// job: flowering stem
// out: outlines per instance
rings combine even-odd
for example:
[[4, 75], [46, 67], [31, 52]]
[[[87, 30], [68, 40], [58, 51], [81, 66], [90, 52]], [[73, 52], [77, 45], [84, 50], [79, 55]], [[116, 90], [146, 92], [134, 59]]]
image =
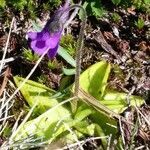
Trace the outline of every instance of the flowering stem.
[[75, 83], [75, 96], [78, 96], [79, 88], [79, 80], [81, 68], [81, 62], [82, 50], [84, 42], [84, 32], [86, 25], [86, 13], [85, 9], [81, 6], [79, 5], [78, 7], [83, 11], [82, 20], [82, 24], [80, 30], [79, 36], [77, 44], [76, 55], [76, 68]]
[[81, 68], [81, 61], [82, 51], [84, 40], [84, 32], [86, 25], [86, 17], [87, 17], [85, 9], [80, 5], [76, 4], [72, 6], [67, 10], [65, 11], [69, 11], [73, 9], [78, 8], [82, 10], [83, 14], [82, 15], [82, 19], [81, 17], [82, 24], [80, 29], [79, 36], [77, 43], [76, 56], [76, 67], [75, 82], [75, 86], [74, 95], [78, 97], [79, 87], [79, 80]]

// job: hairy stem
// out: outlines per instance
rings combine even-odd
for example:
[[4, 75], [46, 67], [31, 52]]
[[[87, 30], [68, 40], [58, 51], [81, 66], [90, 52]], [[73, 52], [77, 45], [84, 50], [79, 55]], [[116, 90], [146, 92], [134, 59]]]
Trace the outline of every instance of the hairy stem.
[[82, 24], [80, 30], [79, 36], [77, 44], [76, 55], [76, 68], [75, 83], [75, 96], [78, 96], [79, 88], [79, 80], [81, 68], [81, 62], [82, 50], [84, 42], [84, 32], [86, 25], [86, 12], [83, 7], [80, 6], [80, 8], [83, 12], [82, 19]]
[[81, 17], [82, 24], [80, 29], [79, 36], [77, 43], [76, 54], [76, 67], [75, 82], [75, 86], [74, 95], [78, 97], [79, 87], [79, 80], [81, 68], [81, 61], [82, 51], [84, 40], [84, 32], [86, 25], [86, 17], [87, 17], [85, 9], [80, 5], [76, 4], [72, 6], [65, 11], [69, 11], [73, 9], [78, 8], [82, 10], [83, 14], [82, 15], [82, 19]]

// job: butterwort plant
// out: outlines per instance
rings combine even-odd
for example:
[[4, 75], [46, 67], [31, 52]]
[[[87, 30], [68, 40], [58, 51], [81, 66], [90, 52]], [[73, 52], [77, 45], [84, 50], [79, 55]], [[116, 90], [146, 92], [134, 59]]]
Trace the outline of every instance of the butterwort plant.
[[27, 33], [28, 37], [28, 42], [30, 47], [36, 54], [41, 55], [48, 49], [48, 53], [47, 54], [50, 59], [54, 58], [57, 52], [61, 35], [62, 34], [64, 25], [68, 19], [69, 15], [69, 11], [66, 10], [69, 8], [70, 2], [69, 0], [66, 0], [66, 2], [63, 7], [59, 8], [55, 13], [50, 20], [48, 20], [46, 24], [42, 30], [41, 32], [29, 32]]
[[77, 4], [70, 6], [70, 0], [66, 0], [66, 1], [63, 7], [59, 8], [55, 13], [52, 18], [50, 18], [44, 27], [41, 32], [30, 32], [26, 35], [28, 35], [28, 40], [30, 48], [31, 48], [36, 54], [41, 55], [45, 54], [47, 52], [48, 57], [51, 59], [55, 57], [57, 53], [62, 32], [63, 32], [64, 26], [67, 21], [69, 18], [69, 11], [73, 9], [80, 9], [83, 11], [82, 18], [82, 26], [81, 26], [78, 40], [77, 44], [76, 55], [76, 65], [75, 84], [75, 95], [77, 95], [79, 88], [79, 78], [81, 67], [81, 51], [83, 46], [84, 36], [84, 31], [86, 23], [86, 13], [83, 7]]

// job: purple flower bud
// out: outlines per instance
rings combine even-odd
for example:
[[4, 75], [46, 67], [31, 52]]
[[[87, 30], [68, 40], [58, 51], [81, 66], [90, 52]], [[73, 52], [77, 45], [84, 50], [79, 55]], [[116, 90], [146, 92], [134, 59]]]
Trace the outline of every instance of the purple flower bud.
[[28, 35], [28, 39], [29, 45], [32, 50], [39, 55], [42, 55], [45, 51], [45, 50], [49, 49], [48, 54], [47, 54], [49, 58], [52, 58], [56, 56], [59, 44], [59, 43], [63, 29], [63, 27], [67, 20], [69, 15], [69, 12], [65, 10], [69, 8], [69, 0], [67, 0], [64, 6], [57, 10], [53, 17], [47, 22], [45, 26], [42, 30], [41, 32], [30, 32], [26, 35]]

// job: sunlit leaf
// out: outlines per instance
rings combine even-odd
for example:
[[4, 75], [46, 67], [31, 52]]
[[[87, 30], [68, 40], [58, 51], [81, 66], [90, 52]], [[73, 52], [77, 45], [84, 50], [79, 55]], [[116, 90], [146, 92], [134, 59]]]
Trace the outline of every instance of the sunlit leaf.
[[[56, 94], [56, 92], [54, 90], [50, 89], [44, 85], [38, 83], [30, 80], [28, 80], [21, 89], [22, 90], [20, 90], [25, 99], [31, 108], [35, 103], [36, 102], [37, 102], [37, 106], [35, 110], [33, 111], [39, 114], [43, 113], [44, 112], [48, 109], [54, 106], [59, 103], [55, 98], [51, 98], [52, 95]], [[18, 88], [21, 85], [24, 79], [25, 78], [23, 78], [16, 76], [14, 78], [15, 83], [17, 86]]]
[[[80, 84], [81, 88], [85, 90], [88, 94], [90, 94], [96, 98], [100, 103], [104, 105], [113, 112], [120, 113], [121, 113], [128, 107], [127, 98], [128, 98], [130, 102], [130, 106], [141, 106], [139, 105], [143, 104], [143, 99], [137, 96], [129, 96], [125, 93], [114, 92], [106, 90], [107, 80], [109, 76], [110, 70], [110, 65], [108, 64], [104, 61], [98, 63], [93, 65], [83, 72], [80, 78]], [[90, 114], [90, 119], [91, 117], [92, 122], [96, 123], [101, 127], [100, 136], [103, 132], [104, 135], [108, 135], [112, 134], [113, 139], [116, 135], [118, 131], [117, 126], [117, 122], [116, 120], [111, 118], [110, 116], [106, 114], [102, 111], [95, 111], [94, 113]], [[106, 140], [104, 140], [103, 143], [106, 144]]]
[[[57, 96], [53, 96], [58, 94], [57, 93], [43, 85], [30, 80], [28, 80], [21, 89], [21, 92], [24, 97], [30, 106], [31, 108], [35, 103], [37, 100], [37, 105], [36, 110], [32, 110], [35, 112], [35, 111], [41, 114], [40, 116], [32, 120], [25, 123], [21, 128], [17, 130], [14, 137], [13, 138], [14, 141], [16, 141], [33, 136], [33, 138], [40, 138], [40, 142], [47, 140], [53, 140], [55, 139], [63, 133], [67, 134], [63, 134], [63, 136], [67, 135], [69, 133], [64, 132], [68, 130], [67, 129], [64, 124], [65, 122], [69, 128], [70, 128], [85, 119], [92, 111], [88, 108], [83, 110], [83, 112], [80, 111], [78, 115], [73, 120], [72, 118], [72, 114], [70, 110], [70, 108], [65, 105], [55, 108], [56, 105], [60, 103], [61, 99], [57, 99]], [[17, 86], [20, 86], [24, 79], [20, 77], [17, 76], [13, 78]], [[42, 112], [46, 112], [42, 114], [41, 115]], [[73, 136], [72, 134], [72, 138], [73, 140]]]
[[[92, 122], [96, 123], [97, 124], [98, 124], [101, 129], [100, 131], [99, 129], [99, 133], [96, 134], [103, 136], [102, 135], [108, 136], [112, 135], [112, 140], [111, 138], [112, 142], [114, 137], [115, 138], [117, 134], [118, 130], [117, 125], [117, 120], [113, 119], [109, 116], [104, 114], [105, 113], [101, 113], [97, 111], [94, 112], [96, 113], [93, 113], [90, 117]], [[105, 138], [103, 141], [104, 146], [108, 147], [107, 146], [107, 142]]]
[[[89, 109], [83, 110], [83, 112], [79, 112], [78, 117], [76, 117], [73, 119], [71, 111], [69, 111], [69, 108], [65, 105], [60, 105], [56, 107], [54, 107], [52, 108], [47, 111], [35, 119], [27, 122], [19, 129], [14, 133], [13, 140], [14, 142], [17, 141], [29, 138], [34, 138], [29, 142], [33, 143], [38, 138], [40, 143], [45, 141], [49, 142], [57, 139], [59, 135], [59, 138], [64, 138], [66, 142], [67, 141], [69, 140], [65, 138], [69, 136], [73, 143], [74, 140], [74, 135], [70, 134], [70, 132], [68, 130], [69, 127], [71, 129], [73, 127], [76, 129], [78, 129], [78, 136], [80, 137], [84, 137], [84, 134], [87, 135], [93, 135], [95, 131], [94, 126], [89, 124], [86, 118], [92, 111]], [[86, 127], [82, 128], [85, 124], [86, 122]]]
[[63, 73], [66, 75], [74, 75], [75, 73], [75, 69], [68, 69], [63, 67]]
[[74, 118], [77, 119], [82, 120], [87, 117], [91, 114], [92, 114], [93, 110], [88, 106], [87, 105], [83, 105], [83, 102], [82, 105], [79, 106], [76, 113], [75, 114]]
[[85, 71], [81, 74], [80, 79], [80, 85], [82, 89], [93, 96], [103, 104], [111, 110], [116, 111], [114, 112], [120, 113], [128, 107], [128, 104], [127, 97], [131, 106], [140, 106], [144, 102], [142, 98], [137, 96], [128, 96], [128, 94], [126, 93], [120, 93], [116, 91], [106, 90], [107, 82], [109, 76], [110, 70], [110, 64], [104, 61], [102, 61], [100, 62], [95, 64], [90, 67]]
[[75, 61], [72, 57], [63, 47], [59, 46], [58, 50], [58, 54], [64, 59], [71, 65], [74, 67], [76, 66], [76, 65]]
[[20, 140], [24, 138], [29, 138], [30, 136], [34, 136], [34, 138], [41, 138], [40, 142], [41, 141], [49, 140], [54, 138], [55, 139], [58, 135], [67, 130], [64, 126], [63, 123], [64, 121], [69, 122], [70, 119], [72, 123], [74, 123], [71, 119], [71, 114], [69, 110], [63, 106], [58, 106], [60, 107], [49, 109], [49, 110], [38, 117], [36, 119], [29, 121], [23, 125], [23, 127], [18, 131], [16, 131], [17, 133], [15, 137], [14, 138], [13, 137], [14, 141]]
[[0, 9], [1, 7], [4, 8], [6, 4], [6, 1], [4, 0], [0, 0]]
[[109, 77], [110, 69], [110, 64], [105, 61], [101, 61], [101, 62], [95, 64], [90, 67], [81, 74], [80, 79], [80, 85], [82, 89], [96, 98], [101, 98], [99, 97], [103, 96], [107, 83], [108, 77]]
[[[103, 97], [101, 101], [101, 103], [108, 107], [110, 109], [117, 113], [121, 113], [129, 106], [140, 106], [142, 105], [144, 101], [141, 97], [137, 96], [128, 96], [128, 94], [114, 91], [107, 90], [105, 95]], [[129, 104], [128, 106], [128, 102], [129, 100]]]

